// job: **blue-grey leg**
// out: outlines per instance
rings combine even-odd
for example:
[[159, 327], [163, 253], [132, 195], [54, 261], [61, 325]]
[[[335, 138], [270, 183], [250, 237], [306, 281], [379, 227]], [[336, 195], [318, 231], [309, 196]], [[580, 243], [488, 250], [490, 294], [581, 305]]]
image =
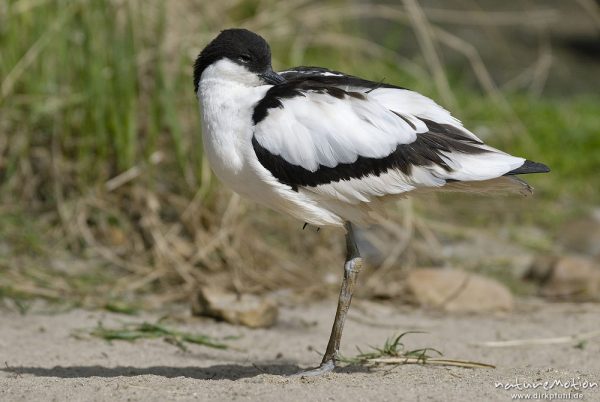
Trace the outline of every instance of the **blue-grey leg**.
[[344, 267], [344, 273], [338, 303], [336, 314], [328, 344], [321, 365], [317, 368], [298, 373], [298, 375], [305, 376], [315, 376], [327, 373], [333, 370], [336, 366], [336, 360], [338, 356], [343, 329], [346, 316], [349, 309], [359, 273], [362, 267], [362, 260], [355, 240], [353, 228], [351, 222], [345, 222], [346, 232], [346, 259]]

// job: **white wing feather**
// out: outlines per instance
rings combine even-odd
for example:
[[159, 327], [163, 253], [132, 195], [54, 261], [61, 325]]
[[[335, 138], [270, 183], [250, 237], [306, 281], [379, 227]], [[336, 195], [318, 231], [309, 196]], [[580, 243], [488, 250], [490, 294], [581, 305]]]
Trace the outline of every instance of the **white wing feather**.
[[350, 97], [339, 99], [324, 93], [307, 91], [304, 96], [299, 96], [289, 99], [282, 99], [283, 108], [270, 108], [266, 118], [256, 125], [255, 136], [262, 146], [275, 155], [279, 155], [290, 163], [315, 172], [320, 165], [334, 167], [341, 163], [351, 163], [356, 161], [359, 155], [372, 158], [382, 158], [393, 152], [399, 144], [407, 144], [415, 141], [417, 133], [410, 125], [375, 99], [363, 100]]

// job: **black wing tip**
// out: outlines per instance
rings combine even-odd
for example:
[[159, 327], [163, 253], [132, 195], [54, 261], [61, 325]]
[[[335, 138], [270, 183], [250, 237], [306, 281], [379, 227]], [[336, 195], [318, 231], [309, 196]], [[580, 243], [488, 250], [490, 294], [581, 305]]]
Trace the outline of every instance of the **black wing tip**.
[[509, 172], [505, 174], [505, 176], [523, 174], [543, 173], [547, 173], [551, 171], [551, 170], [547, 165], [529, 160], [526, 160], [520, 167]]

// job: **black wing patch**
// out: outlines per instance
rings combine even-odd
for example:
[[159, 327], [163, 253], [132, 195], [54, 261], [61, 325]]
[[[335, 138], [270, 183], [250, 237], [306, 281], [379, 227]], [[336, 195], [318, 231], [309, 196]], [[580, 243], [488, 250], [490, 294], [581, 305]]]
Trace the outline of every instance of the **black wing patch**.
[[370, 175], [379, 176], [389, 170], [399, 170], [406, 175], [410, 175], [413, 166], [428, 166], [437, 165], [449, 172], [452, 170], [445, 160], [442, 152], [457, 152], [473, 154], [480, 154], [488, 151], [477, 146], [480, 142], [463, 134], [458, 129], [451, 126], [442, 125], [423, 119], [429, 128], [428, 132], [417, 135], [416, 140], [412, 143], [398, 145], [394, 151], [385, 157], [381, 158], [375, 158], [360, 156], [353, 163], [341, 163], [333, 167], [319, 165], [318, 169], [313, 172], [303, 167], [289, 163], [281, 156], [272, 153], [261, 145], [254, 135], [252, 139], [253, 147], [260, 163], [276, 178], [282, 183], [289, 185], [293, 190], [297, 191], [299, 186], [312, 187], [342, 180], [358, 179]]

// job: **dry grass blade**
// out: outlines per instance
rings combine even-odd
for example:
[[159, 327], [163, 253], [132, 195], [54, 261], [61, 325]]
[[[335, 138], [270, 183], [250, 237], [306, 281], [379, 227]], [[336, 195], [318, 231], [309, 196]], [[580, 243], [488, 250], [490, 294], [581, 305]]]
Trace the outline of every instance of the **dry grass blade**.
[[351, 364], [373, 365], [380, 364], [392, 364], [396, 365], [409, 364], [426, 364], [461, 367], [468, 368], [495, 368], [495, 366], [489, 364], [464, 360], [454, 359], [447, 359], [439, 357], [432, 357], [430, 353], [432, 352], [440, 356], [443, 354], [439, 351], [430, 347], [410, 350], [406, 350], [404, 344], [400, 342], [403, 337], [409, 334], [424, 333], [419, 331], [408, 331], [396, 336], [387, 339], [382, 347], [371, 347], [372, 351], [368, 352], [363, 352], [358, 348], [359, 354], [352, 358], [342, 357], [338, 360]]
[[477, 343], [473, 345], [488, 347], [506, 347], [525, 346], [544, 345], [559, 344], [578, 343], [595, 338], [600, 337], [600, 330], [567, 336], [546, 338], [539, 338], [521, 339], [501, 341], [492, 341]]
[[594, 21], [596, 27], [600, 28], [600, 5], [593, 0], [578, 0], [578, 2], [582, 8], [586, 11], [588, 16]]
[[368, 360], [369, 363], [378, 364], [425, 364], [430, 365], [451, 366], [467, 368], [497, 368], [493, 365], [484, 363], [461, 360], [437, 358], [427, 358], [426, 360], [416, 357], [402, 357], [396, 358], [390, 357], [392, 358], [377, 358]]
[[[136, 165], [114, 177], [105, 182], [105, 188], [107, 192], [113, 191], [136, 178], [141, 175], [144, 171], [145, 166], [142, 164], [140, 165]], [[164, 158], [164, 154], [162, 152], [156, 151], [149, 158], [150, 164], [155, 165], [159, 164]]]
[[561, 17], [557, 10], [552, 8], [535, 10], [519, 11], [503, 11], [461, 10], [428, 8], [424, 8], [424, 11], [430, 20], [440, 23], [463, 25], [477, 25], [486, 26], [490, 25], [501, 26], [524, 25], [529, 26], [547, 26], [555, 22]]
[[408, 14], [416, 36], [426, 61], [430, 68], [437, 88], [445, 103], [453, 106], [456, 102], [449, 85], [447, 77], [438, 53], [434, 39], [433, 30], [422, 9], [416, 0], [404, 0], [404, 4]]

